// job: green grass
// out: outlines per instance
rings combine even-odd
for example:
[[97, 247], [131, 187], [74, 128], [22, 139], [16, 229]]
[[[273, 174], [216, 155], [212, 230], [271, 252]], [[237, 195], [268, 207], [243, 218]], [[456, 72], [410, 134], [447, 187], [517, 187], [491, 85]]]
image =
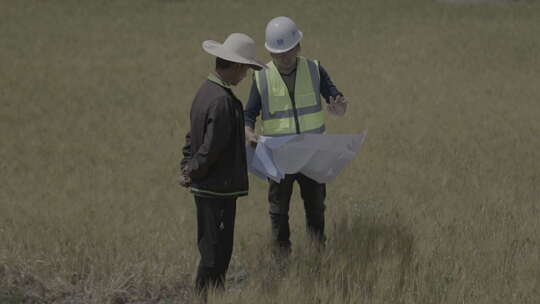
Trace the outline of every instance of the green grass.
[[[300, 196], [295, 192], [291, 212], [293, 255], [287, 272], [282, 272], [271, 262], [268, 249], [269, 231], [265, 182], [252, 178], [249, 196], [238, 201], [234, 256], [231, 262], [229, 291], [210, 297], [213, 303], [537, 303], [540, 299], [540, 138], [540, 56], [540, 6], [534, 1], [477, 5], [453, 5], [413, 0], [270, 3], [261, 1], [76, 1], [0, 1], [0, 105], [0, 169], [0, 302], [84, 303], [131, 302], [190, 303], [194, 271], [197, 263], [195, 210], [192, 196], [175, 184], [191, 99], [212, 66], [212, 58], [200, 49], [203, 39], [223, 41], [230, 32], [244, 32], [256, 39], [261, 59], [270, 60], [262, 47], [265, 25], [274, 16], [289, 15], [303, 30], [302, 55], [319, 59], [351, 103], [344, 119], [328, 118], [329, 133], [355, 133], [368, 128], [369, 134], [360, 154], [336, 181], [328, 186], [327, 217], [328, 249], [317, 255], [306, 239]], [[245, 101], [251, 81], [244, 81], [235, 91]]]

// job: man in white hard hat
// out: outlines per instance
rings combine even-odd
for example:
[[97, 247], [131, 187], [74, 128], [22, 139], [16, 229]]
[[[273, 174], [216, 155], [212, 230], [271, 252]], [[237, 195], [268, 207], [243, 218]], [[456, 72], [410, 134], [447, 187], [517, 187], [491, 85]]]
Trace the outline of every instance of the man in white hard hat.
[[244, 79], [249, 68], [259, 70], [266, 66], [255, 58], [255, 42], [249, 36], [239, 33], [233, 33], [227, 37], [223, 44], [213, 41], [205, 41], [202, 46], [205, 51], [216, 57], [215, 71], [211, 73], [199, 89], [192, 104], [190, 114], [190, 131], [186, 134], [181, 163], [180, 185], [189, 187], [194, 195], [197, 210], [198, 244], [200, 258], [195, 285], [196, 291], [205, 295], [209, 286], [222, 288], [232, 252], [236, 204], [237, 198], [248, 194], [248, 184], [243, 113], [243, 105], [230, 89]]
[[[345, 114], [347, 103], [342, 93], [335, 87], [326, 71], [317, 61], [298, 56], [303, 34], [289, 17], [276, 17], [267, 24], [265, 48], [271, 53], [272, 61], [268, 63], [268, 69], [256, 72], [247, 105], [244, 112], [246, 125], [245, 129], [247, 141], [255, 146], [258, 136], [254, 130], [256, 119], [262, 113], [262, 135], [267, 136], [281, 136], [305, 133], [323, 133], [325, 129], [324, 114], [321, 99], [321, 95], [326, 99], [328, 112], [340, 116]], [[296, 174], [288, 174], [279, 183], [269, 179], [269, 190], [268, 197], [273, 241], [281, 254], [288, 255], [290, 251], [289, 205], [294, 181], [298, 182], [304, 204], [308, 233], [323, 246], [325, 241], [324, 228], [325, 221], [324, 217], [326, 190], [325, 184], [321, 184], [300, 173]]]

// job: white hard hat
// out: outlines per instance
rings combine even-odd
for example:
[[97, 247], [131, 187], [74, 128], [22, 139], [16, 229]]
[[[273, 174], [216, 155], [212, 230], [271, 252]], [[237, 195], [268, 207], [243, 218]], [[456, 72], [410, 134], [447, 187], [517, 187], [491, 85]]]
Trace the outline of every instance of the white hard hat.
[[294, 48], [300, 41], [303, 37], [303, 34], [298, 28], [294, 21], [287, 17], [277, 17], [273, 19], [267, 24], [266, 31], [266, 39], [265, 46], [268, 51], [272, 53], [283, 53], [288, 51]]

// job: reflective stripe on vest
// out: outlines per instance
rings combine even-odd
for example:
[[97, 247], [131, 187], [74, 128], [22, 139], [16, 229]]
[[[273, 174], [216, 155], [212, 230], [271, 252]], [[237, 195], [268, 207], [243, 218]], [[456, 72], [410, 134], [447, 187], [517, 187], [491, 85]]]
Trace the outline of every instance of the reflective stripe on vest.
[[[257, 86], [261, 97], [263, 126], [263, 135], [268, 136], [280, 136], [296, 134], [296, 127], [293, 108], [287, 87], [273, 62], [268, 63], [269, 69], [260, 71], [255, 74]], [[322, 109], [320, 93], [320, 78], [318, 64], [316, 61], [309, 60], [303, 57], [298, 57], [294, 95], [296, 109], [300, 129], [300, 133], [323, 133], [325, 128], [324, 123], [324, 113]]]

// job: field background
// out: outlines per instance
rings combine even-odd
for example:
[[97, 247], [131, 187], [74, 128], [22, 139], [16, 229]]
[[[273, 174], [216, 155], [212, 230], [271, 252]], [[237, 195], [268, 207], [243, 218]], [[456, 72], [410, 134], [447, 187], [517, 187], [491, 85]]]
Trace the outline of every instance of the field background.
[[[299, 1], [187, 1], [162, 0], [74, 1], [0, 0], [0, 166], [0, 303], [191, 303], [193, 276], [197, 262], [195, 209], [192, 196], [176, 184], [180, 151], [188, 124], [188, 111], [193, 95], [212, 67], [214, 59], [201, 50], [201, 41], [208, 39], [223, 41], [230, 32], [245, 32], [257, 41], [260, 59], [270, 60], [263, 47], [265, 25], [273, 16], [291, 16], [305, 34], [302, 55], [319, 59], [351, 103], [345, 119], [328, 118], [328, 133], [356, 133], [368, 128], [369, 134], [360, 154], [337, 180], [328, 186], [327, 215], [328, 250], [318, 255], [306, 240], [303, 210], [296, 187], [291, 212], [293, 254], [288, 272], [282, 273], [273, 267], [268, 252], [269, 228], [265, 183], [252, 177], [249, 196], [238, 201], [234, 254], [229, 273], [228, 292], [210, 297], [210, 303], [540, 303], [540, 3], [536, 1], [470, 5], [456, 5], [417, 0]], [[250, 81], [245, 81], [234, 91], [246, 101]]]

